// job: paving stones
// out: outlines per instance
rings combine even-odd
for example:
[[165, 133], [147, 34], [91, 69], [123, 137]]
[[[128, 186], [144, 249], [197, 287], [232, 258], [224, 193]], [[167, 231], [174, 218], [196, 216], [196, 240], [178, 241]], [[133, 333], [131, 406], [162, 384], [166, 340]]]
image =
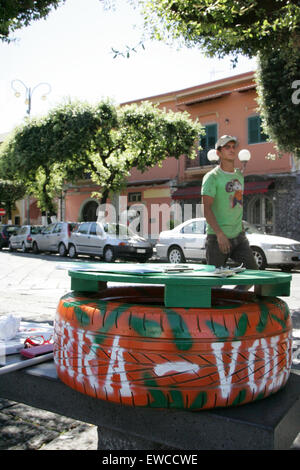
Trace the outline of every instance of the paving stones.
[[0, 450], [93, 450], [97, 449], [97, 427], [84, 423], [53, 413], [6, 400], [0, 399]]
[[83, 424], [80, 424], [73, 429], [60, 434], [60, 435], [50, 442], [47, 443], [40, 448], [40, 450], [97, 450], [98, 440], [97, 431], [97, 427], [95, 426]]

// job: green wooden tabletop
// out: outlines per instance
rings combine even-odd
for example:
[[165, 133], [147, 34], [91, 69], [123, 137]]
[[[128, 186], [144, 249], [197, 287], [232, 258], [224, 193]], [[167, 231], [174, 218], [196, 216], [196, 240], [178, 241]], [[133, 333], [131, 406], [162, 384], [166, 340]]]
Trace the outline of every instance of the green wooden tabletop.
[[[107, 263], [77, 263], [68, 270], [71, 278], [71, 290], [85, 292], [95, 292], [105, 287], [107, 282], [125, 283], [132, 284], [140, 283], [145, 284], [157, 284], [164, 285], [164, 302], [166, 307], [211, 307], [211, 289], [214, 287], [242, 285], [254, 285], [256, 293], [263, 296], [290, 296], [290, 290], [291, 274], [271, 271], [247, 270], [225, 277], [220, 277], [216, 275], [214, 266], [197, 264], [186, 264], [178, 266], [169, 264]], [[169, 269], [175, 269], [171, 273]]]

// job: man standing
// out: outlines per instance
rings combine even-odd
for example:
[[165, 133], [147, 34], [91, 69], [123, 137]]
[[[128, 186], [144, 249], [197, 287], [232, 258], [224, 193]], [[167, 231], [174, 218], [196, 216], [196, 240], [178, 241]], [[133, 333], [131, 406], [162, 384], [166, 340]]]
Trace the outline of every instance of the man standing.
[[204, 213], [207, 223], [206, 258], [208, 264], [218, 267], [225, 266], [227, 259], [230, 258], [248, 269], [258, 269], [250, 246], [242, 226], [244, 177], [240, 170], [234, 168], [234, 163], [237, 156], [237, 141], [236, 137], [225, 135], [217, 140], [215, 147], [220, 160], [220, 164], [204, 176], [201, 193], [204, 206]]

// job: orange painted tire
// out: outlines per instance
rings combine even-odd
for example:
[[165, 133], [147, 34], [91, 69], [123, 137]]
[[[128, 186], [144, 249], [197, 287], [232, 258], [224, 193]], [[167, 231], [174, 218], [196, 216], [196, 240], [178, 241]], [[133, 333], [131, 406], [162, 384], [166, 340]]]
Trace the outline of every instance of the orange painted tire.
[[54, 358], [59, 378], [66, 384], [82, 393], [101, 399], [132, 406], [197, 410], [238, 405], [266, 397], [283, 387], [288, 379], [291, 367], [292, 327], [288, 306], [280, 299], [273, 297], [257, 297], [251, 293], [241, 293], [228, 289], [213, 289], [213, 304], [211, 308], [166, 308], [163, 303], [163, 288], [159, 286], [107, 288], [100, 293], [86, 295], [72, 292], [61, 298], [57, 310], [54, 331], [55, 337]]

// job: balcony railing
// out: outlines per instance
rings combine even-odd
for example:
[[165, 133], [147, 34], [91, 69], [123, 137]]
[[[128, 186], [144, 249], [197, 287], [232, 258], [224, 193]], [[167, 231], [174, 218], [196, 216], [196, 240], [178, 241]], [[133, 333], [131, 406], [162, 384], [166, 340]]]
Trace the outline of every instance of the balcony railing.
[[203, 166], [210, 166], [214, 164], [214, 163], [209, 161], [207, 158], [207, 150], [201, 150], [198, 154], [198, 156], [193, 160], [189, 158], [186, 158], [186, 169], [197, 168]]

